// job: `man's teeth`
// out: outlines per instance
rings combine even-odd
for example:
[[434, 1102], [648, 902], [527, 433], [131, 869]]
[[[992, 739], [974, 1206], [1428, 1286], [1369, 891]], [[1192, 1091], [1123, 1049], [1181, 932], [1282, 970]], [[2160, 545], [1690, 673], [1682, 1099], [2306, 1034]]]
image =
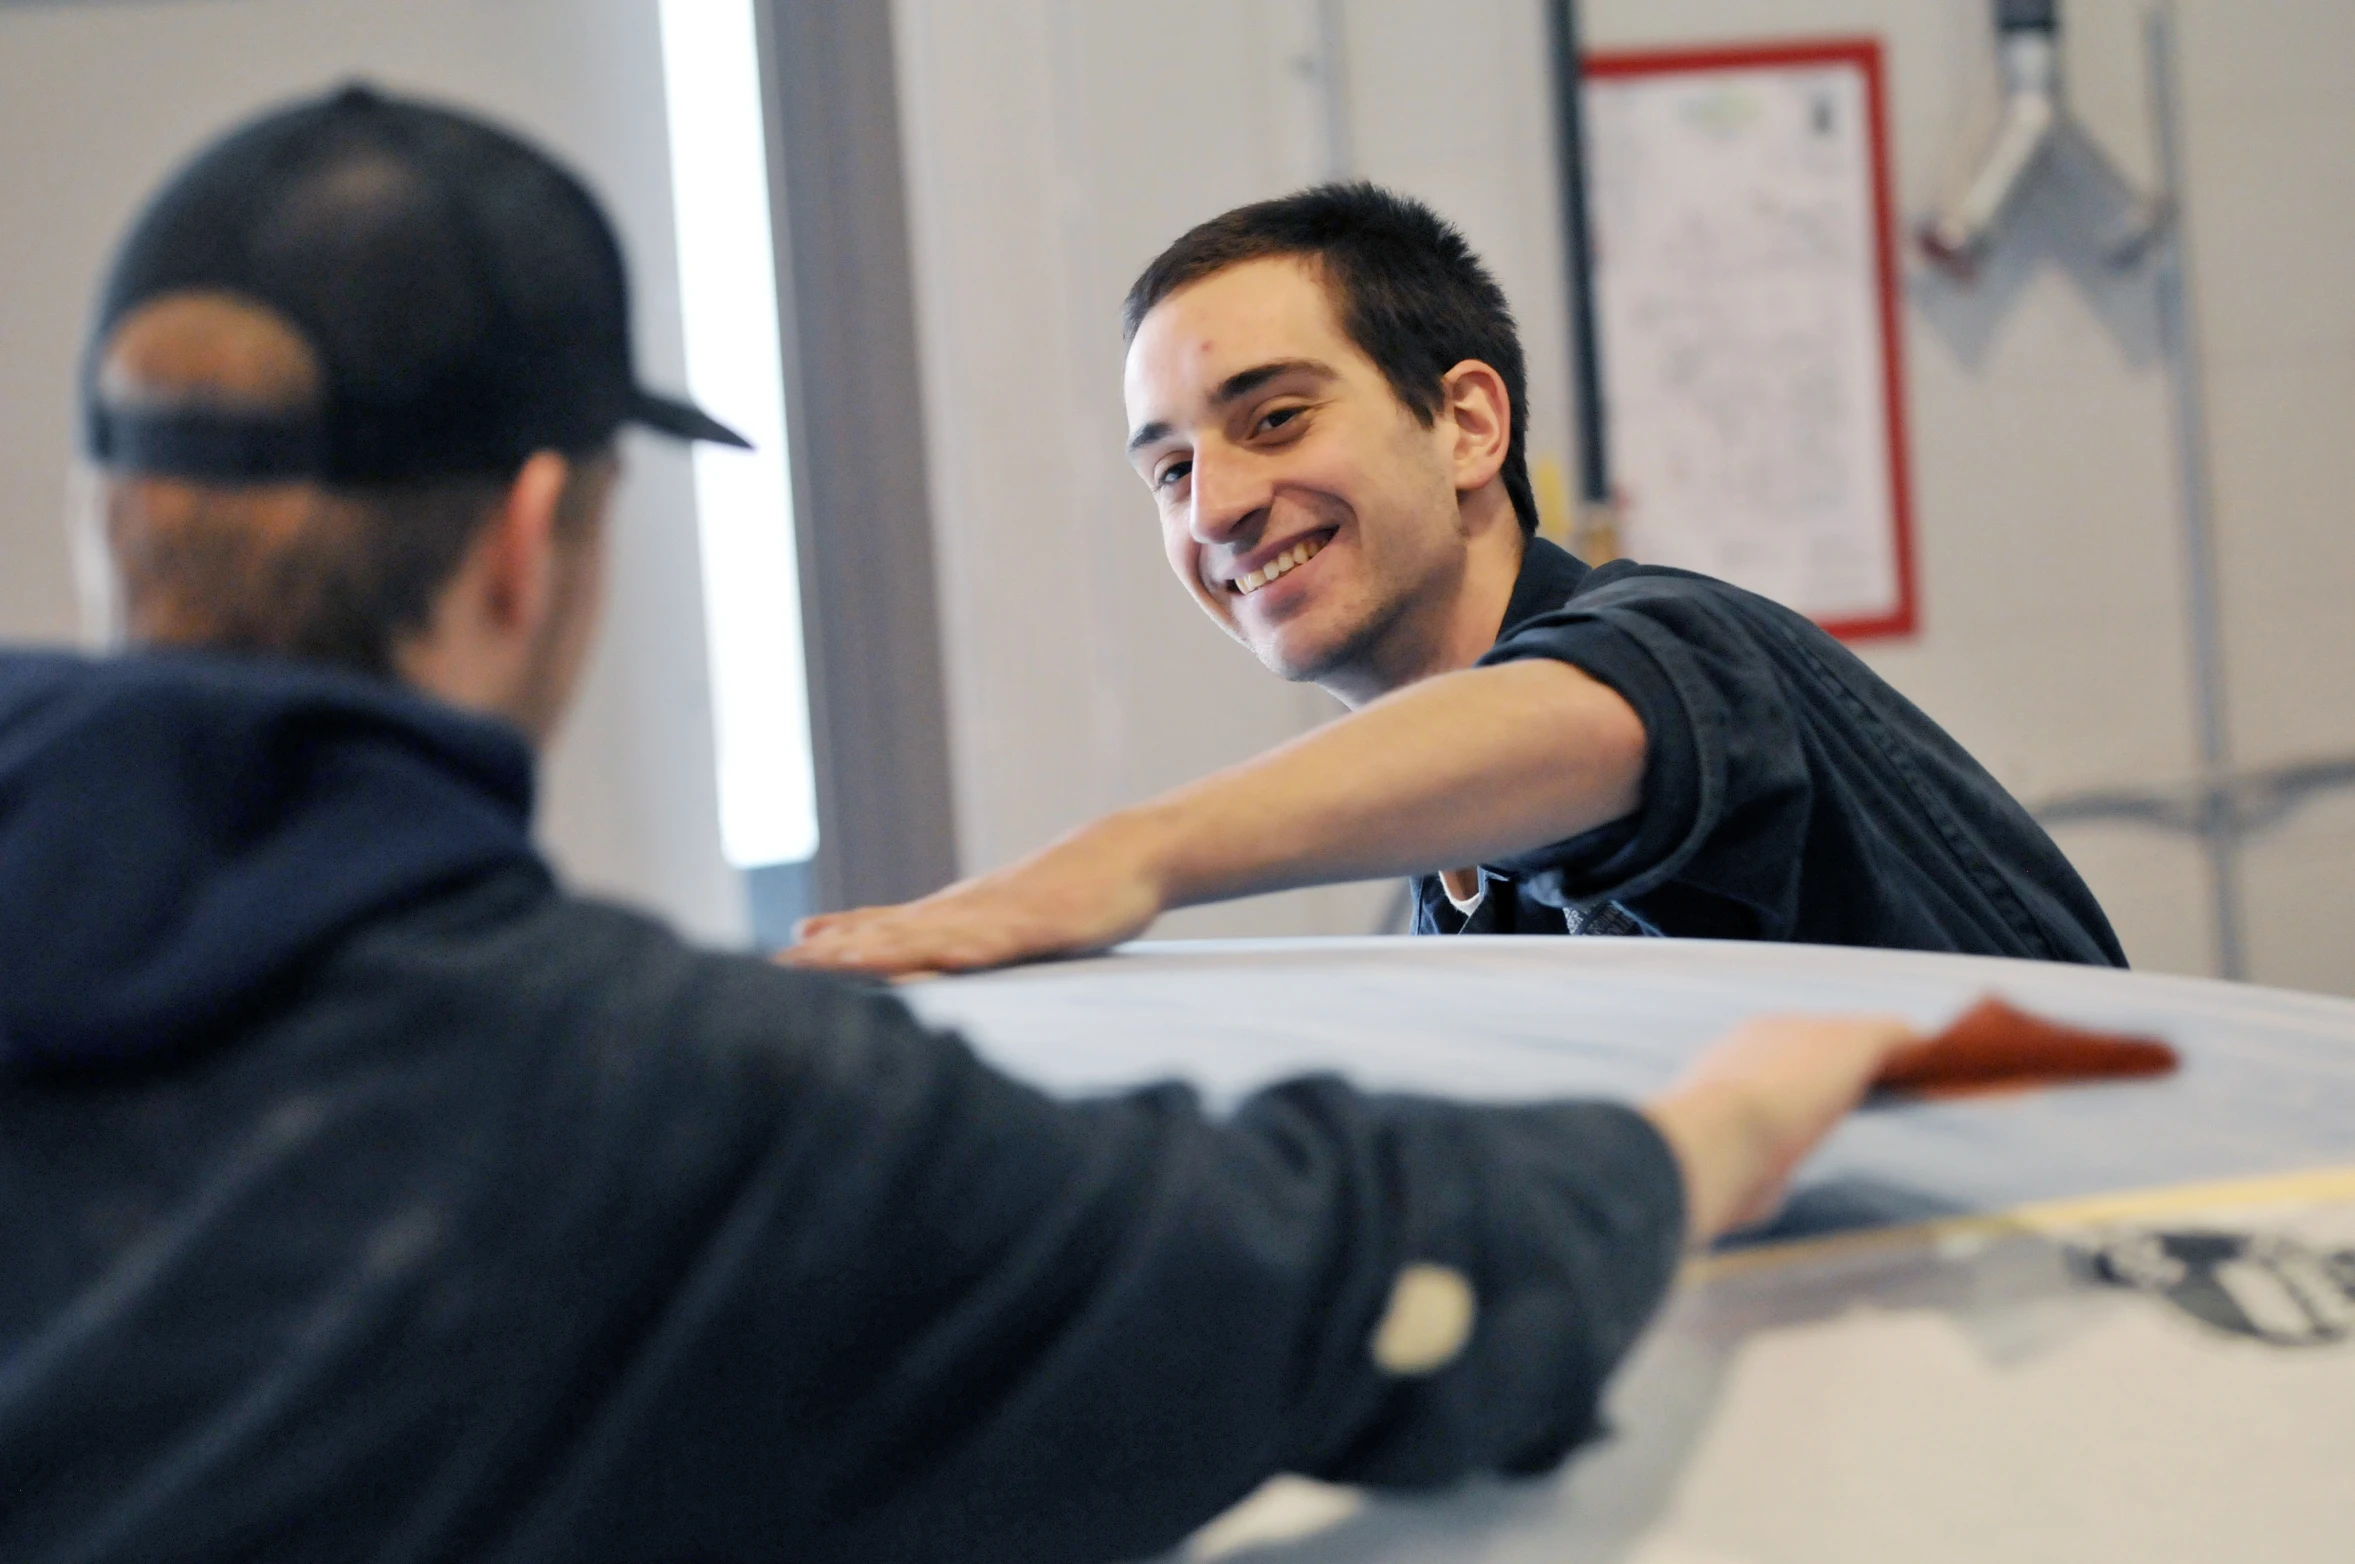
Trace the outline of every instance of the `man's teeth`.
[[1302, 541], [1278, 556], [1266, 565], [1237, 579], [1234, 586], [1241, 595], [1248, 595], [1292, 570], [1320, 552], [1323, 545], [1319, 540], [1309, 539]]

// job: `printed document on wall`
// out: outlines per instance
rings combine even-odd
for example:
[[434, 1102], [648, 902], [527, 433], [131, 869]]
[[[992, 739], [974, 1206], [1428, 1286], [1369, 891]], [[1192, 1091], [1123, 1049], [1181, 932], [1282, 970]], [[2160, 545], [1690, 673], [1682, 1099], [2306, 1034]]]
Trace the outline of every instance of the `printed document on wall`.
[[1913, 629], [1913, 596], [1878, 85], [1879, 46], [1859, 43], [1701, 55], [1624, 55], [1591, 62], [1587, 87], [1593, 170], [1596, 291], [1613, 478], [1625, 551], [1637, 560], [1706, 572], [1772, 597], [1844, 635], [1902, 634]]

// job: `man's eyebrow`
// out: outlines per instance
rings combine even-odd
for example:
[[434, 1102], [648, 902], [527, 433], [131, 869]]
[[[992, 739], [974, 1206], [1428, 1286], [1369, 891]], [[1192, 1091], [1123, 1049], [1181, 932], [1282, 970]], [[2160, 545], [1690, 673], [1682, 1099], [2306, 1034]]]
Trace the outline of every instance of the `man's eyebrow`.
[[1256, 391], [1274, 379], [1296, 373], [1304, 373], [1321, 380], [1329, 380], [1335, 377], [1334, 369], [1320, 361], [1309, 359], [1290, 359], [1267, 363], [1243, 370], [1227, 378], [1212, 395], [1212, 406], [1222, 408]]
[[[1331, 380], [1336, 373], [1328, 364], [1312, 359], [1287, 359], [1254, 366], [1231, 375], [1216, 388], [1210, 399], [1213, 408], [1223, 408], [1265, 386], [1268, 382], [1289, 374], [1304, 373], [1321, 380]], [[1156, 420], [1141, 426], [1129, 437], [1126, 449], [1132, 456], [1141, 448], [1166, 438], [1175, 431], [1168, 421]]]

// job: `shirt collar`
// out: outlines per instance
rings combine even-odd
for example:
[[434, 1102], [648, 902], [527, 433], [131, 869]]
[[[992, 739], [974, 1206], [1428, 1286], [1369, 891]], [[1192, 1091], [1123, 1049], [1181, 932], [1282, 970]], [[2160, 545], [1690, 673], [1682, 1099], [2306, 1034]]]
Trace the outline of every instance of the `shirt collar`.
[[1515, 586], [1510, 598], [1497, 637], [1500, 641], [1531, 619], [1562, 606], [1590, 572], [1591, 567], [1543, 537], [1532, 535], [1527, 539]]

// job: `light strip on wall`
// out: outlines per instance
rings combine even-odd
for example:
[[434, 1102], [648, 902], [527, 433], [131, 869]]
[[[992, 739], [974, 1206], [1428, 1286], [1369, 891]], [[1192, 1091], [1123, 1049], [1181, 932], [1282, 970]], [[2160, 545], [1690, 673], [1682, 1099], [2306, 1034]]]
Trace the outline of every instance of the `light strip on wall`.
[[693, 454], [714, 714], [722, 846], [730, 862], [746, 868], [809, 858], [818, 839], [794, 526], [789, 478], [770, 198], [752, 0], [660, 0], [660, 17], [688, 383], [696, 400], [754, 442], [753, 452], [698, 445]]

